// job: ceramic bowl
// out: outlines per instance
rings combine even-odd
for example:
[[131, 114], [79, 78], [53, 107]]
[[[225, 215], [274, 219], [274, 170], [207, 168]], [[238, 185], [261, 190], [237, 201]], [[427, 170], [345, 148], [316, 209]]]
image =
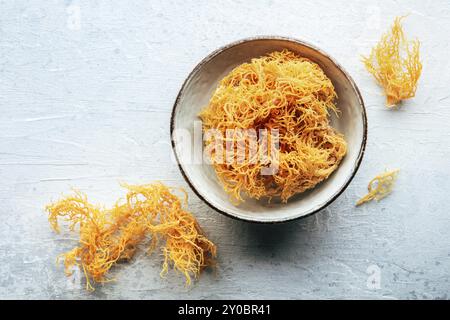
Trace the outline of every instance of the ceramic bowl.
[[[184, 177], [195, 193], [210, 206], [219, 212], [234, 218], [252, 222], [270, 223], [283, 222], [303, 217], [315, 213], [324, 208], [337, 198], [347, 187], [357, 171], [363, 157], [367, 134], [367, 122], [365, 109], [362, 97], [354, 81], [338, 63], [322, 50], [300, 40], [280, 37], [257, 37], [234, 42], [215, 51], [201, 61], [187, 77], [177, 97], [173, 108], [171, 120], [171, 137], [173, 150], [180, 169]], [[287, 203], [273, 202], [269, 204], [266, 200], [257, 200], [249, 199], [237, 206], [230, 202], [229, 196], [223, 189], [217, 178], [212, 166], [202, 161], [202, 143], [201, 124], [198, 114], [207, 104], [219, 82], [225, 75], [238, 65], [274, 51], [278, 51], [288, 49], [319, 64], [333, 83], [338, 95], [337, 105], [341, 112], [340, 117], [331, 116], [331, 123], [339, 132], [343, 133], [348, 144], [348, 152], [337, 169], [329, 178], [310, 190], [290, 198]]]

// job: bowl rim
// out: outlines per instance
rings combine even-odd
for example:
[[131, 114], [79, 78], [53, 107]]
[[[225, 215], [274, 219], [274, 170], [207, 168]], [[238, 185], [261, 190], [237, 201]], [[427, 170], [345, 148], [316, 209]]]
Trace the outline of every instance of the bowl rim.
[[[317, 213], [327, 207], [339, 197], [347, 188], [355, 176], [361, 164], [365, 151], [367, 139], [368, 123], [365, 105], [360, 91], [354, 80], [344, 68], [332, 57], [321, 49], [308, 42], [291, 37], [279, 36], [253, 36], [234, 41], [218, 48], [210, 53], [197, 64], [184, 80], [173, 105], [170, 121], [170, 135], [172, 150], [175, 156], [176, 161], [184, 179], [197, 196], [211, 208], [220, 213], [226, 216], [237, 220], [254, 223], [263, 224], [275, 224], [298, 220], [305, 218]], [[222, 52], [239, 45], [247, 42], [260, 41], [265, 41], [268, 40], [277, 40], [290, 42], [302, 45], [316, 51], [331, 61], [344, 75], [348, 80], [352, 88], [356, 93], [362, 110], [363, 130], [363, 137], [358, 156], [352, 170], [351, 174], [347, 180], [331, 198], [311, 211], [304, 215], [277, 220], [275, 219], [263, 221], [259, 220], [243, 218], [217, 208], [196, 189], [184, 170], [177, 153], [176, 148], [176, 143], [174, 138], [175, 116], [179, 103], [180, 99], [184, 92], [188, 83], [192, 78], [192, 76], [206, 64]]]

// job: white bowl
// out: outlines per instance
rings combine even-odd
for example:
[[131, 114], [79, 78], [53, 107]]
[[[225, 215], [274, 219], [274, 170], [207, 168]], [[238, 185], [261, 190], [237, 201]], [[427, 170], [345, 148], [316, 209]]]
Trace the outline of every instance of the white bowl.
[[[299, 40], [281, 37], [257, 37], [234, 42], [215, 51], [200, 62], [189, 75], [182, 86], [173, 108], [171, 120], [171, 134], [172, 146], [182, 174], [195, 193], [210, 206], [219, 212], [234, 218], [252, 222], [274, 223], [287, 221], [310, 215], [324, 208], [337, 198], [347, 187], [357, 171], [364, 153], [367, 134], [367, 122], [364, 104], [360, 92], [352, 79], [335, 60], [318, 48]], [[270, 204], [265, 200], [248, 199], [237, 206], [231, 203], [228, 195], [223, 189], [217, 178], [213, 168], [208, 163], [201, 163], [202, 152], [201, 123], [198, 114], [207, 105], [212, 94], [221, 79], [235, 67], [254, 58], [282, 49], [288, 49], [319, 64], [334, 84], [338, 97], [337, 104], [342, 113], [339, 117], [331, 116], [332, 127], [344, 134], [348, 147], [347, 153], [337, 170], [329, 178], [310, 190], [293, 197], [285, 204], [276, 202]]]

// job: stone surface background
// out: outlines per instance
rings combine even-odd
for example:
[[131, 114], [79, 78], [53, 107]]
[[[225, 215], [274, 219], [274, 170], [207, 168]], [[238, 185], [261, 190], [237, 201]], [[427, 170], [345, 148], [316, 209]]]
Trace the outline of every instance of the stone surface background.
[[[177, 1], [54, 1], [0, 1], [0, 298], [150, 299], [269, 298], [364, 298], [388, 299], [409, 298], [449, 298], [450, 244], [449, 192], [450, 188], [450, 65], [449, 60], [450, 4], [447, 0], [376, 1]], [[117, 182], [143, 183], [155, 180], [187, 187], [176, 165], [172, 162], [169, 141], [169, 121], [172, 105], [185, 77], [202, 58], [220, 46], [242, 38], [257, 35], [278, 35], [294, 37], [314, 43], [329, 53], [347, 69], [359, 86], [365, 99], [369, 122], [369, 138], [365, 157], [357, 175], [343, 195], [325, 210], [307, 219], [280, 225], [255, 225], [232, 220], [211, 210], [190, 191], [190, 206], [219, 250], [218, 272], [206, 272], [193, 287], [185, 289], [182, 276], [172, 273], [165, 280], [159, 277], [161, 257], [140, 255], [132, 263], [113, 269], [117, 282], [101, 286], [93, 293], [85, 292], [83, 277], [78, 273], [72, 278], [66, 278], [61, 267], [55, 267], [55, 256], [75, 246], [75, 237], [68, 233], [57, 235], [51, 232], [43, 208], [45, 204], [76, 187], [90, 195], [93, 202], [110, 204], [123, 193]], [[366, 54], [397, 15], [410, 14], [405, 23], [406, 34], [421, 39], [424, 68], [416, 98], [407, 102], [398, 111], [386, 110], [381, 90], [361, 65], [360, 54]], [[392, 195], [383, 201], [355, 208], [354, 203], [366, 190], [367, 181], [386, 168], [401, 168], [398, 184]]]

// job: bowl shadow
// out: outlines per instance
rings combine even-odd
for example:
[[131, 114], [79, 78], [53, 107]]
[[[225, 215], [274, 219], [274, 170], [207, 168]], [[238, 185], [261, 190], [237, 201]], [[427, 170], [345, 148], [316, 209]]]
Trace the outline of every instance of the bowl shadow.
[[311, 259], [327, 238], [334, 236], [328, 227], [329, 221], [334, 215], [330, 209], [326, 208], [314, 214], [297, 220], [273, 224], [258, 224], [230, 219], [226, 219], [228, 227], [233, 231], [234, 237], [239, 238], [239, 246], [245, 248], [245, 254], [252, 257], [255, 261], [268, 260], [280, 260], [290, 262], [297, 264], [302, 264]]

